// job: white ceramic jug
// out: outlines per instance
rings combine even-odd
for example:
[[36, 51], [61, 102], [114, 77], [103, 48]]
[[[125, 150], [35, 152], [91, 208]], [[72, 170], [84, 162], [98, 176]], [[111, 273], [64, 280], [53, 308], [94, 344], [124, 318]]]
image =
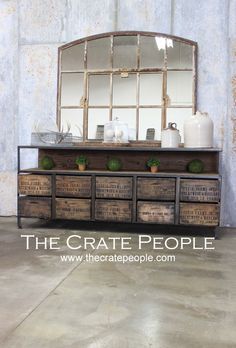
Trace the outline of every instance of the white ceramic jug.
[[161, 147], [166, 148], [172, 148], [179, 147], [180, 141], [181, 143], [181, 139], [178, 128], [177, 127], [176, 123], [173, 123], [172, 122], [168, 123], [168, 128], [162, 130], [161, 137]]
[[213, 123], [208, 114], [209, 113], [202, 113], [198, 111], [195, 115], [193, 115], [185, 120], [184, 125], [184, 147], [188, 147], [202, 148], [206, 147], [208, 148], [213, 146]]

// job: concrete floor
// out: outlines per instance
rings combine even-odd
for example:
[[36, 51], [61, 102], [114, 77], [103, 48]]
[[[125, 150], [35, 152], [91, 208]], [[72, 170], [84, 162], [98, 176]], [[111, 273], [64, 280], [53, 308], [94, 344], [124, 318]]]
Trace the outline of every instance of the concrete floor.
[[[96, 263], [80, 262], [64, 263], [60, 261], [60, 254], [85, 255], [85, 250], [71, 252], [63, 244], [72, 231], [65, 227], [60, 229], [35, 220], [24, 220], [24, 230], [17, 230], [14, 218], [0, 218], [0, 325], [1, 347], [6, 348], [86, 348], [174, 348], [236, 348], [236, 230], [223, 230], [221, 239], [214, 242], [216, 251], [193, 251], [189, 246], [186, 250], [170, 252], [176, 256], [176, 262], [162, 263]], [[59, 236], [62, 250], [25, 250], [25, 241], [20, 237], [20, 233], [33, 234], [39, 237], [50, 236]], [[114, 233], [76, 230], [72, 232], [96, 238], [114, 236]], [[115, 254], [113, 250], [100, 249], [92, 254]], [[141, 252], [157, 255], [149, 245]], [[132, 245], [132, 254], [139, 254], [135, 240]], [[130, 234], [121, 233], [115, 236], [130, 236]], [[165, 250], [159, 254], [171, 254]], [[203, 240], [198, 238], [199, 243]]]

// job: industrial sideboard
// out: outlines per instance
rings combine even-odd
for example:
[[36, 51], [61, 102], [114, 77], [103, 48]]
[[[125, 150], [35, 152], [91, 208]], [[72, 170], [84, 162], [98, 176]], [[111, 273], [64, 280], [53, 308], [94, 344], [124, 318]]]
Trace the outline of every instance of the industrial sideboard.
[[[51, 220], [61, 219], [66, 220], [93, 221], [170, 225], [208, 227], [214, 228], [220, 224], [220, 203], [221, 177], [219, 173], [219, 161], [220, 149], [214, 148], [205, 149], [187, 148], [165, 149], [157, 147], [134, 147], [130, 146], [120, 147], [82, 145], [78, 146], [18, 146], [18, 227], [21, 227], [21, 218], [41, 218]], [[36, 168], [22, 168], [21, 161], [21, 154], [25, 149], [37, 151], [38, 161]], [[204, 172], [200, 174], [193, 174], [186, 171], [187, 163], [194, 159], [200, 159], [204, 164]], [[112, 158], [119, 158], [122, 162], [122, 171], [112, 172], [106, 169], [106, 162]], [[76, 169], [75, 158], [82, 154], [88, 158], [89, 164], [87, 170], [81, 172]], [[151, 173], [146, 167], [147, 160], [154, 157], [160, 160], [159, 172]], [[45, 156], [50, 156], [56, 165], [52, 170], [44, 170], [40, 168], [40, 161]]]

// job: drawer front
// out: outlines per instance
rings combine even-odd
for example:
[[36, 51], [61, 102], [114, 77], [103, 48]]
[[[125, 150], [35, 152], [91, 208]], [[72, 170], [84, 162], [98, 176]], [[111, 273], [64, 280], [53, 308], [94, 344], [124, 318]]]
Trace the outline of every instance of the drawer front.
[[99, 198], [113, 198], [128, 199], [132, 199], [132, 178], [128, 177], [97, 177], [96, 180], [96, 197]]
[[189, 225], [196, 225], [217, 226], [219, 223], [219, 205], [217, 204], [192, 203], [181, 203], [180, 206], [180, 224]]
[[127, 222], [131, 222], [132, 218], [132, 202], [127, 201], [105, 200], [96, 200], [95, 205], [95, 218], [96, 220], [105, 221], [110, 221]]
[[91, 200], [87, 199], [72, 199], [56, 198], [56, 217], [57, 219], [61, 219], [84, 220], [90, 220], [91, 218]]
[[175, 205], [174, 203], [154, 202], [145, 202], [139, 201], [137, 204], [137, 221], [143, 223], [149, 223], [170, 224], [174, 224], [175, 209]]
[[31, 217], [49, 219], [51, 218], [51, 198], [36, 198], [23, 197], [19, 198], [19, 212], [20, 216], [25, 217]]
[[91, 197], [91, 177], [89, 176], [82, 177], [80, 176], [68, 176], [58, 175], [56, 178], [56, 194], [57, 196], [68, 197]]
[[137, 198], [140, 199], [145, 199], [150, 200], [148, 199], [165, 200], [175, 200], [175, 179], [169, 178], [170, 179], [158, 178], [138, 178], [137, 185]]
[[33, 174], [33, 175], [29, 174], [25, 174], [23, 175], [19, 175], [18, 177], [19, 189], [19, 194], [24, 195], [46, 196], [50, 196], [51, 194], [51, 176], [49, 175], [37, 175]]
[[219, 200], [220, 193], [219, 182], [218, 180], [197, 180], [187, 179], [183, 180], [183, 178], [180, 182], [180, 199], [181, 201], [202, 202], [218, 202]]

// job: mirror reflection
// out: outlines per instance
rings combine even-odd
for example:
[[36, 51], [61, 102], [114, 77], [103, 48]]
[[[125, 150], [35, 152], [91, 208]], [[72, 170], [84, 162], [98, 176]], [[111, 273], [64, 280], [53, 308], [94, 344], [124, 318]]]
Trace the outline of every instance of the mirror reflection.
[[[168, 122], [176, 122], [182, 134], [184, 120], [192, 114], [195, 109], [195, 79], [196, 73], [195, 50], [196, 44], [187, 40], [150, 33], [143, 34], [133, 32], [135, 34], [115, 33], [82, 40], [61, 47], [61, 57], [59, 69], [59, 89], [58, 112], [59, 122], [61, 126], [71, 122], [71, 132], [82, 135], [84, 141], [103, 141], [104, 124], [117, 117], [120, 121], [128, 124], [130, 134], [129, 139], [135, 141], [160, 141], [161, 130], [166, 127]], [[77, 132], [79, 124], [80, 133]]]

